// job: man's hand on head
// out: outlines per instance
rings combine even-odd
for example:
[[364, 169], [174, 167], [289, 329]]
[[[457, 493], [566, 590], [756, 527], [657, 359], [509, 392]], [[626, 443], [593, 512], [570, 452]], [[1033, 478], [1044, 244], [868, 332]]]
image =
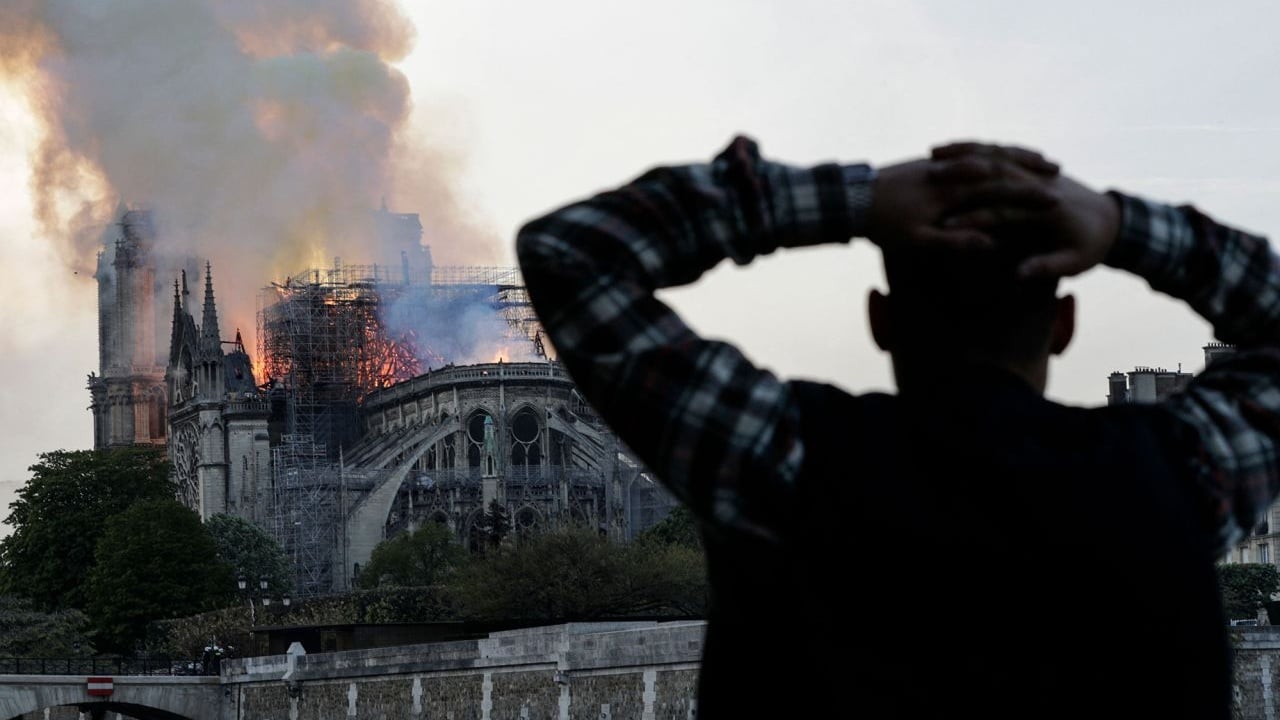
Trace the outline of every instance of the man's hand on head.
[[[1017, 268], [1022, 278], [1073, 276], [1086, 271], [1105, 260], [1119, 233], [1121, 219], [1118, 204], [1111, 197], [1093, 190], [1069, 177], [1061, 175], [1046, 177], [1042, 174], [1040, 180], [1057, 201], [1047, 210], [1001, 205], [977, 206], [951, 215], [941, 223], [948, 230], [987, 232], [1000, 227], [1020, 226], [1032, 231], [1038, 241], [1048, 243], [1046, 248], [1028, 257]], [[974, 143], [955, 143], [933, 149], [931, 158], [936, 162], [948, 163], [936, 173], [957, 180], [967, 174], [978, 175], [995, 172], [1008, 158], [1008, 148]]]
[[881, 168], [875, 178], [868, 227], [868, 237], [882, 248], [990, 248], [994, 244], [987, 224], [944, 226], [944, 218], [979, 208], [1024, 216], [1043, 214], [1053, 209], [1059, 198], [1047, 182], [1057, 175], [1058, 166], [1034, 152], [1020, 148], [1000, 147], [996, 153], [980, 149], [993, 147], [971, 144], [970, 151], [932, 159], [911, 161]]

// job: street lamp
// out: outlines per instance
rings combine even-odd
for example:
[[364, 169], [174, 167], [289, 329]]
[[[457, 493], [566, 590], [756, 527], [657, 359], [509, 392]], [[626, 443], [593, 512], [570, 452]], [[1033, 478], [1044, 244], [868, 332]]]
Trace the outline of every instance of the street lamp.
[[[279, 601], [282, 607], [287, 608], [291, 606], [291, 597], [287, 594], [282, 595]], [[268, 595], [264, 594], [261, 602], [264, 607], [271, 605], [273, 599]]]
[[[265, 608], [269, 607], [273, 600], [269, 593], [270, 583], [268, 575], [264, 574], [259, 577], [258, 583], [260, 603]], [[251, 611], [251, 624], [256, 626], [256, 611], [254, 607], [252, 594], [246, 592], [248, 585], [247, 579], [242, 575], [237, 578], [237, 585], [240, 591], [245, 595]], [[291, 597], [286, 592], [278, 599], [282, 607], [287, 608], [291, 606]]]
[[242, 573], [237, 579], [237, 586], [240, 593], [244, 595], [250, 610], [251, 620], [251, 627], [256, 625], [256, 613], [251, 594], [247, 592], [246, 593], [248, 582]]

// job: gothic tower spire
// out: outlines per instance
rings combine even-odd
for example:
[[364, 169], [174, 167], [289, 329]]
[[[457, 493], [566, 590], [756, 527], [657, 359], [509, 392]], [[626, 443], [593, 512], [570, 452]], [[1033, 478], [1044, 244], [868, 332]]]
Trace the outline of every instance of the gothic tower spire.
[[179, 281], [176, 277], [174, 281], [173, 314], [171, 330], [171, 337], [176, 334], [182, 322], [182, 309], [183, 311], [182, 300], [179, 290]]
[[211, 273], [211, 266], [207, 261], [206, 266], [206, 274], [205, 295], [201, 331], [201, 350], [215, 356], [221, 354], [220, 330], [218, 324]]

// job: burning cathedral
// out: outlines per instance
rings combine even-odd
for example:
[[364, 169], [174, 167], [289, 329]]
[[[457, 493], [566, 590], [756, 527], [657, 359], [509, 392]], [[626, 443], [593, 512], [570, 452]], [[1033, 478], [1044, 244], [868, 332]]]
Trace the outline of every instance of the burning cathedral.
[[298, 595], [313, 595], [349, 589], [379, 541], [427, 522], [444, 523], [465, 545], [477, 542], [485, 511], [495, 508], [507, 515], [515, 537], [576, 522], [623, 541], [663, 518], [674, 502], [597, 417], [559, 364], [550, 359], [516, 269], [434, 265], [417, 215], [377, 211], [371, 217], [382, 248], [399, 251], [393, 263], [313, 267], [265, 287], [258, 298], [257, 343], [252, 356], [237, 328], [229, 337], [220, 324], [215, 286], [216, 262], [166, 255], [149, 211], [121, 206], [103, 239], [96, 276], [99, 290], [99, 371], [89, 377], [95, 448], [148, 443], [167, 447], [182, 500], [205, 518], [221, 512], [247, 518], [275, 536], [293, 562]]

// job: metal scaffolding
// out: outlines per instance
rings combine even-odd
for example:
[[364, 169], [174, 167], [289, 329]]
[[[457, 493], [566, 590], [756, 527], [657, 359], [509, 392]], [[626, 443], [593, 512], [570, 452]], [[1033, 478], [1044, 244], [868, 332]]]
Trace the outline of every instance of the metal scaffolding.
[[451, 301], [484, 302], [498, 312], [508, 325], [508, 339], [514, 342], [527, 341], [532, 343], [534, 352], [538, 357], [546, 357], [543, 331], [531, 304], [521, 276], [517, 268], [486, 266], [439, 266], [431, 269], [431, 294], [438, 301]]
[[336, 551], [341, 545], [342, 523], [339, 516], [338, 505], [341, 492], [340, 469], [328, 460], [323, 446], [316, 444], [308, 435], [283, 435], [281, 444], [273, 448], [273, 471], [268, 526], [293, 564], [295, 592], [300, 598], [328, 593], [332, 588], [332, 569]]
[[494, 287], [522, 287], [523, 283], [517, 268], [492, 266], [437, 266], [431, 268], [431, 283], [436, 286], [442, 286], [446, 289], [458, 289], [477, 286]]
[[476, 318], [477, 308], [503, 330], [504, 342], [512, 346], [522, 343], [538, 356], [544, 355], [541, 328], [531, 308], [518, 271], [513, 268], [452, 266], [412, 269], [407, 259], [400, 266], [346, 265], [336, 258], [333, 267], [310, 269], [263, 289], [258, 312], [258, 351], [263, 379], [281, 388], [286, 400], [282, 443], [273, 448], [273, 479], [269, 525], [294, 562], [298, 595], [326, 592], [333, 587], [332, 566], [345, 522], [345, 492], [339, 458], [360, 436], [358, 405], [367, 394], [422, 374], [428, 368], [468, 360], [444, 356], [430, 345], [436, 338], [422, 336], [421, 325], [397, 322], [397, 318], [435, 318], [434, 328], [453, 327]]
[[308, 270], [269, 287], [262, 293], [258, 321], [259, 353], [265, 377], [284, 386], [288, 399], [287, 433], [310, 436], [333, 456], [341, 446], [350, 444], [358, 434], [356, 405], [365, 394], [421, 374], [423, 356], [431, 356], [417, 347], [416, 339], [406, 335], [395, 336], [387, 330], [383, 309], [388, 302], [399, 300], [409, 286], [394, 283], [386, 267], [343, 265], [338, 261], [333, 268]]
[[432, 338], [422, 338], [413, 324], [395, 324], [390, 316], [423, 318], [454, 313], [465, 307], [486, 307], [506, 323], [505, 346], [528, 343], [534, 355], [545, 356], [541, 329], [515, 268], [448, 266], [412, 271], [407, 262], [399, 269], [375, 265], [345, 265], [337, 258], [332, 268], [310, 269], [266, 288], [260, 297], [258, 340], [264, 378], [284, 385], [289, 402], [286, 433], [310, 436], [325, 447], [331, 459], [358, 435], [356, 404], [368, 393], [417, 376], [427, 368], [465, 360], [444, 355], [432, 347]]

